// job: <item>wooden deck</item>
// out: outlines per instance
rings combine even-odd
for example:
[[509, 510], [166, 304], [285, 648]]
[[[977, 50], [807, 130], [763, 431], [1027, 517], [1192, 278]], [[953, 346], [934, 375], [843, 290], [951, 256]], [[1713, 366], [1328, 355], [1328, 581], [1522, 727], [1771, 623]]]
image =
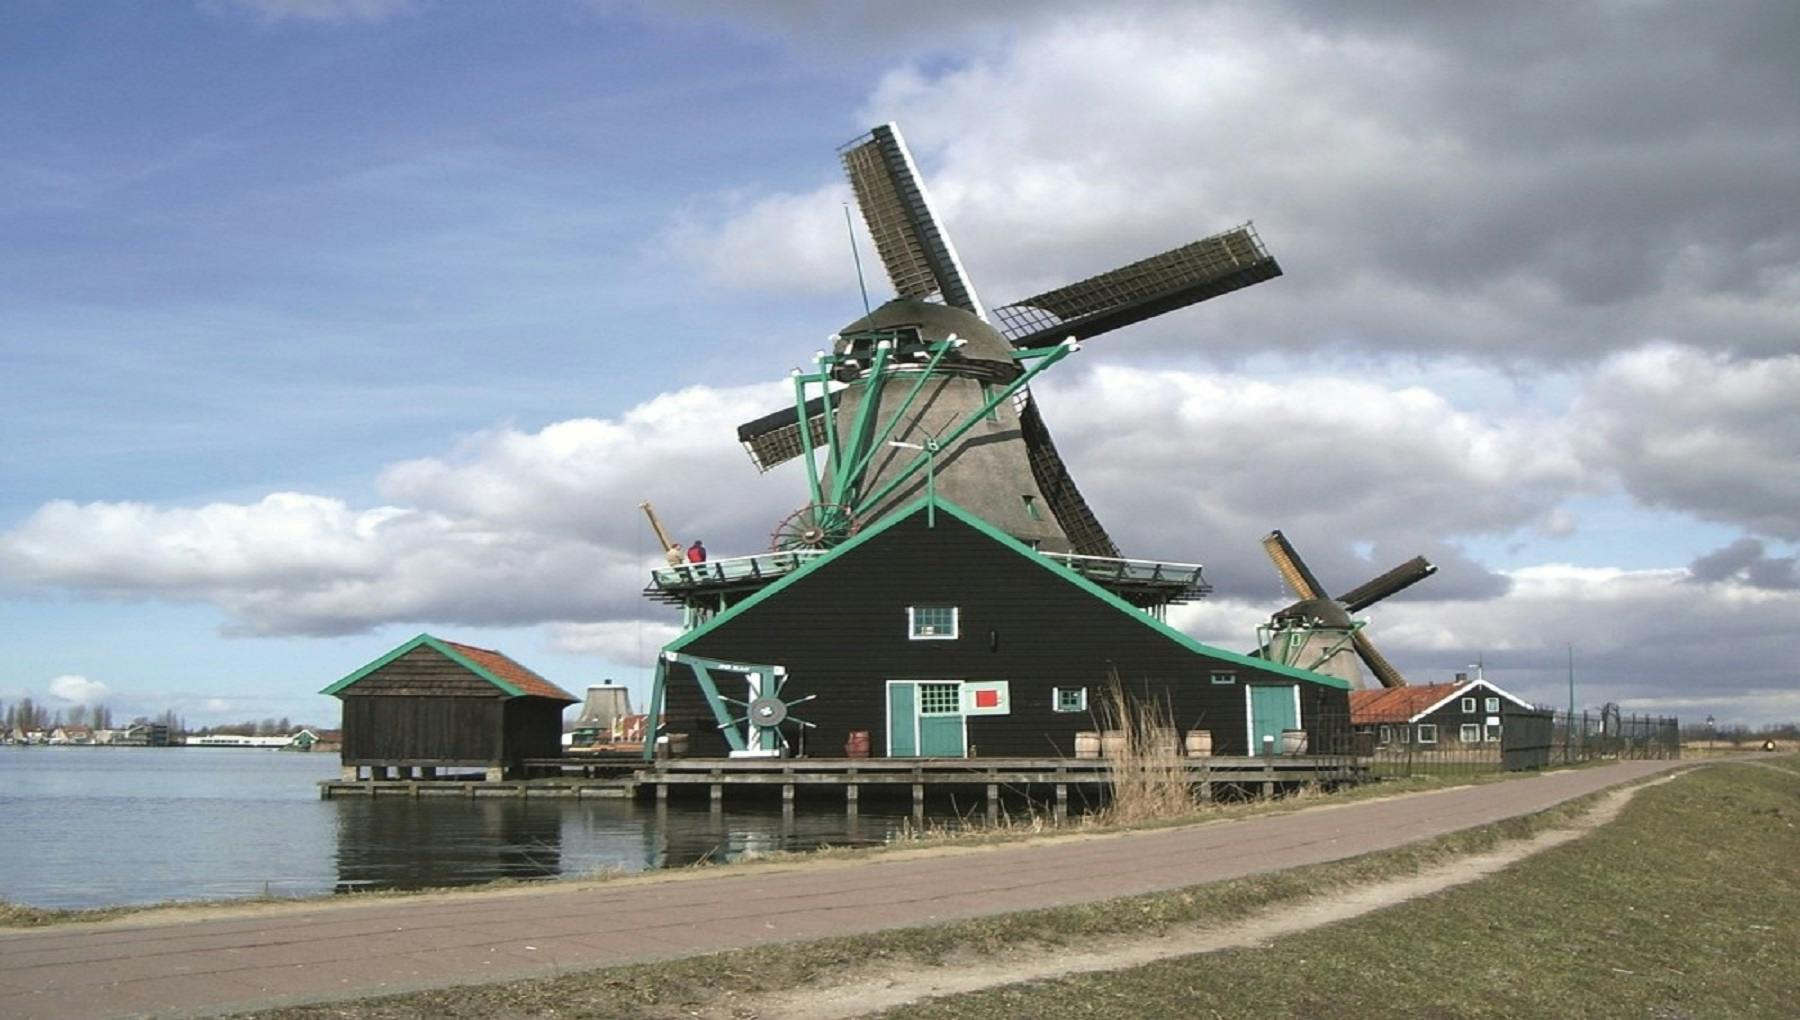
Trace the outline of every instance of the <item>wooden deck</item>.
[[[989, 818], [997, 817], [1002, 791], [1052, 796], [1057, 817], [1066, 817], [1070, 787], [1101, 787], [1111, 782], [1113, 764], [1105, 760], [1037, 759], [882, 759], [816, 758], [794, 759], [679, 759], [632, 763], [570, 757], [527, 761], [528, 770], [547, 774], [536, 778], [493, 781], [457, 779], [322, 781], [322, 798], [347, 796], [621, 798], [653, 797], [657, 805], [667, 805], [673, 790], [706, 790], [710, 809], [722, 810], [726, 789], [779, 788], [783, 810], [792, 812], [799, 789], [840, 788], [846, 813], [855, 816], [864, 787], [910, 792], [915, 817], [923, 817], [927, 791], [982, 789]], [[1359, 782], [1368, 777], [1368, 760], [1348, 757], [1278, 756], [1262, 758], [1211, 757], [1182, 759], [1188, 776], [1202, 799], [1210, 800], [1224, 788], [1252, 795], [1273, 796], [1279, 788], [1311, 784]]]

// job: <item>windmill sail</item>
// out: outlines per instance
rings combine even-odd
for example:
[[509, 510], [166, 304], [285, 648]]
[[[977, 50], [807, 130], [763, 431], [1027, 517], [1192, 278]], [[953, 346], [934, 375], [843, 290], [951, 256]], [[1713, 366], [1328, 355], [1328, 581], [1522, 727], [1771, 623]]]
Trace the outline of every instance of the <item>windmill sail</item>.
[[1406, 687], [1407, 682], [1402, 675], [1376, 648], [1373, 643], [1361, 630], [1352, 633], [1352, 643], [1358, 655], [1384, 688]]
[[1083, 340], [1281, 275], [1279, 264], [1268, 252], [1249, 223], [1104, 273], [994, 310], [1001, 332], [1018, 347], [1036, 347], [1056, 343], [1070, 336]]
[[1319, 599], [1324, 597], [1324, 588], [1300, 558], [1297, 552], [1280, 530], [1274, 530], [1262, 540], [1265, 550], [1275, 565], [1278, 571], [1291, 590], [1302, 599]]
[[[794, 407], [785, 407], [755, 420], [739, 425], [737, 431], [739, 441], [745, 448], [759, 472], [766, 472], [772, 468], [802, 455], [805, 450], [799, 426], [800, 414]], [[805, 403], [804, 411], [810, 433], [808, 439], [813, 450], [825, 446], [827, 440], [823, 398], [815, 398]]]
[[1030, 466], [1035, 480], [1068, 538], [1073, 551], [1080, 555], [1117, 558], [1121, 553], [1083, 497], [1056, 448], [1035, 400], [1028, 395], [1019, 412], [1020, 425], [1026, 444]]
[[946, 232], [942, 230], [927, 192], [898, 128], [889, 122], [838, 150], [866, 223], [882, 261], [900, 298], [927, 299], [937, 294], [945, 304], [964, 309], [985, 320], [987, 316]]
[[1434, 574], [1438, 569], [1421, 555], [1338, 597], [1348, 612], [1355, 613], [1384, 599]]

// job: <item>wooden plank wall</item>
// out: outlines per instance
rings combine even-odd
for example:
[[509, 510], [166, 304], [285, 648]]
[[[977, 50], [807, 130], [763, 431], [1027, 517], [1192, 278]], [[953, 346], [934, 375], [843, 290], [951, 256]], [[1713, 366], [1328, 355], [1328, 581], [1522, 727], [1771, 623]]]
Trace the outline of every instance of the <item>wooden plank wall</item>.
[[[683, 649], [691, 654], [723, 660], [783, 664], [791, 671], [787, 696], [820, 695], [794, 712], [819, 727], [804, 734], [808, 754], [840, 755], [851, 730], [870, 730], [873, 755], [887, 755], [886, 680], [1009, 680], [1012, 714], [970, 717], [967, 740], [980, 756], [1073, 756], [1075, 732], [1104, 728], [1098, 713], [1110, 674], [1115, 672], [1130, 694], [1164, 703], [1178, 728], [1212, 730], [1216, 754], [1245, 754], [1245, 683], [1296, 683], [1287, 677], [1192, 652], [944, 513], [932, 529], [919, 513]], [[695, 756], [722, 755], [727, 747], [688, 670], [671, 669], [666, 711], [672, 731], [689, 732]], [[957, 605], [961, 614], [961, 637], [952, 641], [909, 641], [906, 608], [915, 604]], [[1326, 712], [1348, 719], [1346, 691], [1302, 682], [1303, 716]], [[1091, 711], [1061, 714], [1052, 708], [1052, 687], [1086, 686]], [[1235, 674], [1229, 686], [1211, 683], [1214, 670]]]

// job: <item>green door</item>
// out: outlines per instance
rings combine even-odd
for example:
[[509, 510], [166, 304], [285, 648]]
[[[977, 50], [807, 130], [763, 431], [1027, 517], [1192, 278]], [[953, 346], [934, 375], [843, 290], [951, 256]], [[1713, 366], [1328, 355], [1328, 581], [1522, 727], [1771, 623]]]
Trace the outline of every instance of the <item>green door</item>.
[[918, 685], [919, 725], [919, 755], [926, 757], [964, 757], [964, 720], [961, 710], [961, 684], [954, 682], [941, 683], [922, 683]]
[[888, 686], [889, 755], [893, 757], [965, 757], [964, 720], [961, 710], [961, 684], [957, 682], [916, 683], [912, 682], [891, 682]]
[[1297, 707], [1297, 685], [1250, 685], [1247, 689], [1250, 700], [1250, 755], [1259, 755], [1264, 751], [1264, 737], [1272, 738], [1272, 751], [1280, 753], [1281, 730], [1299, 727]]
[[890, 683], [888, 687], [889, 710], [888, 755], [894, 757], [917, 757], [916, 685], [911, 683]]

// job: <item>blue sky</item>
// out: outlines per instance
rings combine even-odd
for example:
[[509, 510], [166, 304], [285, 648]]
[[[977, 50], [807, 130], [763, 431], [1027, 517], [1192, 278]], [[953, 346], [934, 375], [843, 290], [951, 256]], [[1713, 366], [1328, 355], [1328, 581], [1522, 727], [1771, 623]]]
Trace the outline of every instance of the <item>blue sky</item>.
[[635, 681], [673, 621], [635, 595], [655, 554], [634, 507], [652, 497], [677, 529], [724, 554], [753, 551], [805, 491], [793, 466], [758, 477], [735, 446], [730, 427], [781, 402], [782, 376], [858, 310], [834, 148], [880, 120], [901, 122], [984, 298], [996, 304], [1254, 218], [1287, 276], [1094, 344], [1041, 386], [1046, 413], [1087, 494], [1130, 554], [1207, 562], [1219, 596], [1175, 622], [1206, 639], [1242, 647], [1279, 598], [1255, 540], [1277, 525], [1345, 587], [1418, 551], [1441, 563], [1441, 576], [1370, 614], [1385, 651], [1417, 679], [1435, 679], [1479, 657], [1518, 694], [1549, 697], [1570, 642], [1598, 700], [1758, 723], [1795, 717], [1800, 404], [1800, 127], [1794, 107], [1796, 19], [1786, 5], [1527, 4], [1499, 23], [1467, 10], [1402, 18], [1301, 4], [1069, 5], [928, 5], [932, 32], [887, 12], [808, 5], [208, 0], [189, 4], [11, 3], [0, 15], [0, 356], [9, 385], [0, 424], [0, 700], [49, 696], [59, 676], [99, 683], [117, 712], [180, 710], [196, 721], [335, 714], [317, 689], [420, 630], [504, 649], [573, 690], [608, 675]]

